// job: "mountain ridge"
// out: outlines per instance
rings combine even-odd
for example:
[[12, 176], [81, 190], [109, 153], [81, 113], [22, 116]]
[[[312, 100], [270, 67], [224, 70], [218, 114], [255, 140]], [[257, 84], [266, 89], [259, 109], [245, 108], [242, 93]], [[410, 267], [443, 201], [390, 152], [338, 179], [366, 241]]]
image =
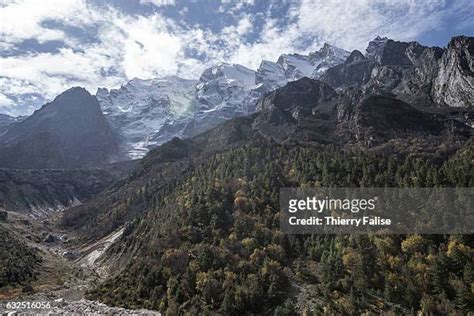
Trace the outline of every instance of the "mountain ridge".
[[[176, 77], [172, 80], [168, 77], [162, 79], [140, 80], [147, 85], [146, 89], [135, 91], [135, 99], [127, 87], [133, 80], [120, 88], [110, 91], [99, 88], [97, 95], [102, 108], [113, 125], [122, 121], [124, 129], [122, 133], [127, 142], [127, 134], [137, 133], [137, 138], [145, 141], [133, 140], [131, 145], [137, 149], [127, 151], [132, 158], [141, 158], [150, 149], [176, 136], [181, 137], [191, 137], [217, 125], [227, 119], [253, 113], [258, 99], [272, 90], [294, 80], [299, 79], [306, 75], [318, 77], [323, 69], [344, 61], [348, 52], [327, 43], [319, 50], [306, 55], [294, 54], [282, 54], [276, 62], [263, 61], [258, 69], [254, 71], [241, 65], [235, 64], [222, 63], [205, 69], [198, 80], [189, 80]], [[185, 81], [189, 84], [178, 88], [184, 91], [185, 97], [176, 97], [176, 92], [172, 91], [161, 94], [157, 91], [147, 91], [148, 87], [153, 88], [153, 81]], [[135, 104], [137, 111], [155, 108], [155, 98], [156, 93], [165, 100], [162, 104], [163, 111], [156, 114], [160, 117], [152, 117], [153, 110], [135, 114], [135, 118], [132, 110], [128, 116], [122, 108], [133, 108], [133, 102], [140, 101]], [[128, 121], [143, 121], [152, 125], [154, 130], [144, 128], [142, 133], [138, 132]], [[177, 115], [167, 108], [173, 100], [181, 110]], [[266, 64], [272, 69], [264, 69]]]
[[[98, 160], [109, 161], [141, 158], [151, 149], [175, 137], [189, 138], [216, 126], [220, 123], [234, 117], [249, 115], [258, 110], [258, 103], [261, 98], [289, 82], [306, 77], [322, 80], [336, 90], [361, 89], [365, 94], [384, 95], [397, 98], [418, 108], [455, 107], [465, 109], [466, 114], [460, 113], [457, 118], [472, 125], [472, 104], [474, 85], [472, 58], [474, 49], [473, 38], [460, 36], [452, 39], [446, 48], [426, 47], [416, 42], [401, 42], [378, 37], [369, 43], [365, 55], [356, 50], [350, 53], [326, 43], [320, 50], [305, 55], [295, 54], [282, 54], [276, 62], [262, 61], [256, 72], [243, 66], [223, 63], [206, 69], [198, 80], [188, 80], [174, 76], [149, 80], [133, 79], [118, 89], [98, 89], [96, 97], [107, 121], [97, 123], [104, 126], [104, 131], [109, 129], [106, 125], [110, 124], [112, 128], [107, 141], [102, 143], [113, 147]], [[30, 124], [31, 118], [21, 121], [23, 128], [17, 129], [18, 122], [4, 123], [2, 142], [7, 145], [13, 134], [22, 134], [21, 130], [36, 129]], [[38, 167], [48, 166], [53, 167], [67, 166], [65, 159], [54, 162], [44, 163]], [[56, 141], [45, 147], [57, 152], [61, 151], [62, 144]], [[41, 113], [48, 112], [53, 115], [54, 110], [49, 110], [50, 105], [44, 105], [40, 114], [34, 113], [31, 117], [39, 117]], [[4, 162], [4, 166], [15, 167], [15, 163]], [[100, 117], [102, 113], [95, 113], [96, 117]], [[45, 156], [54, 154], [46, 151]], [[62, 102], [60, 97], [56, 102]]]

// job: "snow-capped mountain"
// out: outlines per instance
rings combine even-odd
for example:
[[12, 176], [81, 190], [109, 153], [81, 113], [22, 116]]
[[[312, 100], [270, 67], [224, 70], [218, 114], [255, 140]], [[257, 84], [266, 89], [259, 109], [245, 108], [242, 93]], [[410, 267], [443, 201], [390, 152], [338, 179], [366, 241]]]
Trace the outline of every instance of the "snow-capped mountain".
[[255, 86], [255, 71], [249, 69], [243, 66], [236, 64], [226, 64], [225, 63], [206, 69], [201, 76], [196, 86], [196, 98], [199, 104], [199, 111], [214, 110], [220, 109], [224, 107], [242, 108], [241, 102]]
[[207, 69], [206, 69], [196, 83], [193, 98], [191, 102], [192, 106], [190, 113], [186, 113], [174, 119], [167, 120], [165, 124], [161, 127], [159, 131], [150, 136], [152, 143], [159, 144], [163, 143], [175, 137], [187, 138], [193, 136], [209, 129], [228, 119], [249, 114], [254, 111], [257, 99], [253, 99], [252, 91], [256, 87], [255, 82], [255, 72], [241, 65], [223, 63]]
[[265, 94], [292, 81], [305, 77], [317, 78], [328, 68], [343, 62], [349, 55], [348, 51], [326, 44], [320, 50], [307, 55], [291, 54], [281, 55], [277, 62], [263, 61], [257, 71], [252, 70], [240, 65], [223, 63], [205, 70], [197, 81], [173, 77], [158, 78], [149, 80], [133, 79], [118, 89], [99, 89], [96, 94], [103, 111], [113, 128], [121, 134], [126, 154], [134, 159], [143, 157], [150, 149], [175, 137], [190, 137], [209, 129], [228, 119], [249, 114], [255, 111], [257, 101]]
[[104, 113], [115, 130], [121, 134], [124, 149], [130, 158], [134, 159], [143, 157], [150, 149], [175, 137], [189, 137], [213, 127], [225, 120], [250, 113], [247, 100], [251, 91], [255, 88], [255, 71], [240, 65], [223, 63], [210, 68], [206, 69], [198, 80], [189, 80], [176, 77], [157, 78], [149, 80], [133, 79], [118, 89], [98, 89], [96, 96], [100, 103]]
[[101, 106], [103, 112], [114, 129], [120, 133], [125, 150], [132, 159], [140, 158], [148, 152], [150, 148], [159, 144], [153, 139], [155, 134], [165, 125], [176, 119], [190, 115], [193, 101], [196, 81], [173, 77], [167, 77], [158, 79], [147, 80], [133, 79], [118, 89], [98, 89], [96, 96]]
[[329, 68], [342, 63], [349, 57], [350, 53], [344, 50], [326, 43], [319, 51], [313, 52], [307, 55], [293, 54], [282, 54], [276, 62], [264, 61], [263, 60], [256, 74], [256, 83], [265, 86], [265, 90], [270, 91], [283, 86], [288, 82], [297, 80], [306, 77], [317, 79]]
[[257, 102], [250, 97], [252, 90], [256, 88], [255, 79], [255, 71], [249, 69], [243, 66], [236, 64], [225, 64], [225, 63], [205, 70], [201, 76], [196, 87], [196, 110], [193, 121], [193, 128], [190, 136], [194, 135], [217, 125], [223, 121], [231, 118], [251, 114], [255, 109], [251, 106]]

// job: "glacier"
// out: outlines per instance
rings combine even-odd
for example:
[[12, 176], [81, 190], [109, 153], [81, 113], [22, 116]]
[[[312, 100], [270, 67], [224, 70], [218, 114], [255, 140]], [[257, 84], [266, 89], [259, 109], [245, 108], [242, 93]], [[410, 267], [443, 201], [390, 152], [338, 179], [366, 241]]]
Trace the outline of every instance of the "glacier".
[[98, 88], [96, 95], [104, 114], [114, 130], [120, 135], [122, 150], [128, 159], [140, 159], [151, 149], [175, 137], [188, 138], [207, 130], [226, 120], [255, 112], [257, 101], [266, 94], [292, 81], [306, 77], [318, 79], [326, 69], [344, 62], [349, 57], [349, 52], [325, 43], [320, 50], [305, 55], [297, 54], [282, 54], [276, 62], [263, 60], [256, 71], [238, 64], [221, 63], [204, 70], [198, 80], [186, 79], [174, 76], [144, 80], [136, 78], [129, 81], [117, 89]]

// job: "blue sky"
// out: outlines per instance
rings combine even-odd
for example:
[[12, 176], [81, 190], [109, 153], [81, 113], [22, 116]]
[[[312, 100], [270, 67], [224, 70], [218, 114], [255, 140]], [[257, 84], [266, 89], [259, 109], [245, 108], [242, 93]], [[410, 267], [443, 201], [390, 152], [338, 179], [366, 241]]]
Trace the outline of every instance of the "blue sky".
[[197, 78], [204, 69], [219, 62], [238, 63], [253, 69], [257, 69], [262, 59], [276, 60], [281, 53], [306, 53], [317, 49], [325, 42], [350, 50], [364, 50], [368, 41], [379, 35], [405, 41], [415, 40], [427, 45], [445, 46], [451, 37], [459, 34], [474, 36], [474, 0], [360, 0], [356, 1], [342, 0], [229, 0], [225, 1], [205, 0], [0, 0], [0, 113], [15, 115], [30, 114], [42, 104], [71, 86], [84, 86], [93, 94], [98, 87], [116, 88], [134, 77], [145, 79], [170, 75], [176, 75], [187, 78]]

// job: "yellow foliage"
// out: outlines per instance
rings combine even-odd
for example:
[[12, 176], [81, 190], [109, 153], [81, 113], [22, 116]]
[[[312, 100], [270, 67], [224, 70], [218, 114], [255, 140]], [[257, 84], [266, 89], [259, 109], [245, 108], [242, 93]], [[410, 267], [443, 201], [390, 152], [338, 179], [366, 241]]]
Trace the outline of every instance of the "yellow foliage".
[[398, 250], [396, 245], [392, 238], [389, 236], [385, 236], [387, 237], [375, 237], [374, 242], [375, 245], [379, 251], [383, 253], [396, 254]]
[[362, 261], [362, 258], [360, 253], [354, 252], [352, 249], [350, 250], [342, 256], [342, 260], [343, 264], [346, 269], [350, 269], [356, 265], [358, 263]]
[[240, 197], [245, 197], [246, 195], [244, 191], [240, 189], [238, 190], [237, 190], [234, 196], [235, 198]]
[[420, 235], [411, 235], [406, 238], [401, 244], [402, 251], [408, 253], [412, 253], [421, 252], [424, 248], [426, 244], [426, 240]]
[[261, 271], [263, 275], [268, 274], [273, 274], [274, 272], [275, 271], [280, 269], [281, 267], [279, 263], [275, 261], [270, 259], [271, 260], [266, 261], [261, 269]]
[[296, 172], [295, 171], [293, 167], [292, 169], [290, 169], [288, 173], [288, 177], [292, 178], [292, 176], [293, 178]]
[[390, 268], [395, 270], [396, 269], [400, 268], [402, 265], [402, 261], [399, 257], [395, 256], [388, 256], [387, 258], [387, 262]]
[[197, 290], [202, 292], [204, 286], [207, 281], [210, 277], [209, 273], [205, 272], [198, 272], [196, 276], [196, 288]]
[[256, 248], [257, 242], [254, 238], [246, 238], [242, 240], [242, 244], [244, 248], [248, 249], [252, 249]]
[[234, 202], [234, 206], [239, 209], [242, 210], [246, 210], [247, 200], [245, 197], [239, 196], [235, 198]]
[[391, 272], [389, 272], [388, 275], [387, 279], [389, 280], [387, 281], [394, 283], [400, 280], [400, 278], [395, 274]]
[[450, 257], [452, 257], [456, 252], [460, 252], [466, 255], [470, 255], [469, 254], [472, 250], [469, 246], [462, 244], [455, 240], [451, 240], [448, 245], [447, 255]]

